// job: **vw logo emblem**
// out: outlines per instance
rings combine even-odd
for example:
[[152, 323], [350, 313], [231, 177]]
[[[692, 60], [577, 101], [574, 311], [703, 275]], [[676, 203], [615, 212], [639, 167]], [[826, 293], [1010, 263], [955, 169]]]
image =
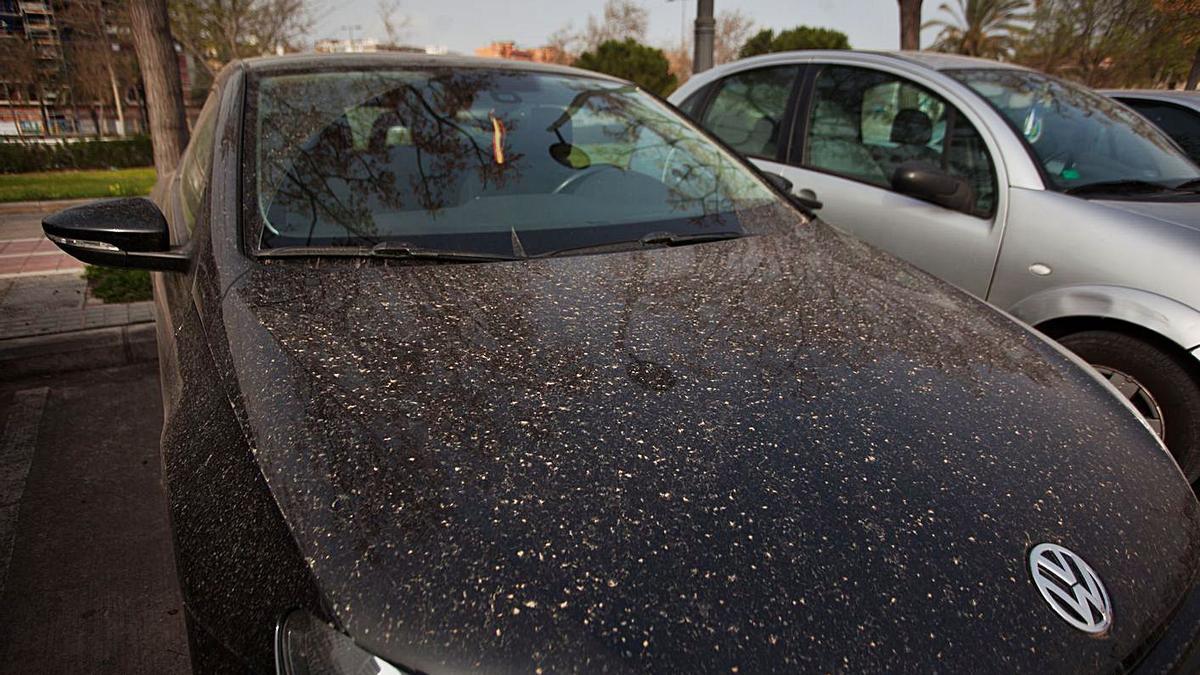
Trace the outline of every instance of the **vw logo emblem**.
[[1079, 630], [1092, 634], [1101, 634], [1110, 627], [1112, 620], [1112, 607], [1108, 593], [1096, 572], [1080, 557], [1064, 547], [1050, 543], [1042, 543], [1033, 548], [1029, 557], [1029, 569], [1033, 580], [1043, 598], [1059, 617]]

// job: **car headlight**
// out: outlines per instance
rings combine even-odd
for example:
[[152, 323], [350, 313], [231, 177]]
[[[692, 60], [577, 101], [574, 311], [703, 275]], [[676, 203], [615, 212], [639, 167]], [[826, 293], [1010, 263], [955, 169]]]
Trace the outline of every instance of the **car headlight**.
[[335, 630], [306, 611], [297, 610], [288, 614], [277, 626], [275, 651], [277, 672], [281, 675], [407, 675], [403, 671], [361, 648], [349, 637]]

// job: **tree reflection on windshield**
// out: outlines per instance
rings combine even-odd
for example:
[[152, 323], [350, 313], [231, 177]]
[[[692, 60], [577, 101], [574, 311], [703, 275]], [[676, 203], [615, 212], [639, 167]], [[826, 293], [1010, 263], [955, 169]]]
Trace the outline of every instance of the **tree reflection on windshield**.
[[261, 246], [370, 246], [383, 240], [482, 252], [545, 250], [636, 238], [658, 230], [693, 232], [716, 225], [729, 230], [738, 210], [776, 202], [774, 196], [749, 171], [704, 138], [676, 114], [630, 86], [597, 79], [475, 69], [430, 71], [358, 71], [269, 77], [252, 86], [251, 114], [256, 116], [258, 133], [246, 136], [256, 162], [257, 217], [262, 223]]

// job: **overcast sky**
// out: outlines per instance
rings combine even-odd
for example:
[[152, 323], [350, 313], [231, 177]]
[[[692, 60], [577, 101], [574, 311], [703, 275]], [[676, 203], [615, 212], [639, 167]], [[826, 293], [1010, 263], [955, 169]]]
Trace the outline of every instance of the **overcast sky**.
[[[588, 14], [601, 15], [604, 0], [402, 0], [400, 13], [409, 17], [411, 23], [403, 42], [419, 46], [445, 46], [453, 51], [469, 54], [476, 48], [497, 40], [512, 40], [526, 48], [540, 46], [551, 33], [570, 22], [577, 29], [584, 27]], [[755, 28], [770, 27], [777, 30], [800, 24], [837, 29], [847, 34], [853, 47], [864, 49], [898, 49], [898, 6], [896, 0], [715, 0], [716, 11], [738, 9], [755, 21]], [[378, 13], [378, 0], [318, 0], [322, 8], [312, 39], [347, 37], [346, 25], [358, 25], [363, 28], [354, 30], [354, 37], [386, 38]], [[696, 9], [696, 0], [639, 0], [649, 11], [649, 42], [656, 46], [676, 45], [680, 38], [681, 2], [687, 13], [687, 31], [691, 31]], [[924, 4], [924, 20], [934, 17], [938, 3], [928, 0]], [[932, 39], [932, 31], [926, 31], [921, 41], [924, 46]]]

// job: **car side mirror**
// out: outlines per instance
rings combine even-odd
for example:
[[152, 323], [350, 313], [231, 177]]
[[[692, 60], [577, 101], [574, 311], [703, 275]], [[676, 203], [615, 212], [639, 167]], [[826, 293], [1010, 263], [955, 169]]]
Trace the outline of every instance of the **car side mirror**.
[[190, 257], [185, 250], [170, 248], [168, 226], [165, 217], [155, 204], [147, 198], [138, 197], [98, 201], [66, 209], [43, 219], [42, 224], [46, 236], [68, 254], [85, 263], [107, 266], [167, 271], [187, 271]]
[[975, 202], [975, 194], [969, 183], [964, 179], [945, 172], [924, 162], [905, 162], [896, 167], [891, 178], [891, 186], [897, 192], [933, 203], [953, 210], [969, 213]]
[[823, 203], [818, 200], [815, 193], [811, 189], [805, 188], [794, 192], [794, 184], [788, 179], [780, 174], [763, 171], [763, 176], [777, 189], [787, 195], [790, 200], [805, 210], [814, 211], [823, 208]]

